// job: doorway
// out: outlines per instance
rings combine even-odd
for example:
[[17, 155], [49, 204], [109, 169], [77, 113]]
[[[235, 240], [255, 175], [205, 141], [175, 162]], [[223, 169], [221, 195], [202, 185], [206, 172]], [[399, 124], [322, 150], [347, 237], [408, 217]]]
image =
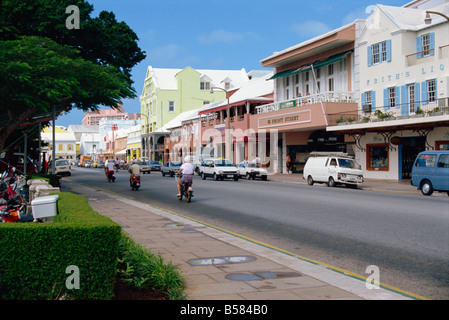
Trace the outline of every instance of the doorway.
[[425, 150], [425, 137], [407, 137], [401, 139], [402, 149], [402, 159], [401, 163], [402, 169], [402, 179], [411, 179], [411, 172], [414, 161], [418, 153]]

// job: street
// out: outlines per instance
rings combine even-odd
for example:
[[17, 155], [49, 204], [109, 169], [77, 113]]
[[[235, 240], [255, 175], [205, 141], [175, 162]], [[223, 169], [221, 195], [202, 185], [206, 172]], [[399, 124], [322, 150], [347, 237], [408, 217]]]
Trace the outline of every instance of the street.
[[162, 208], [245, 236], [303, 257], [331, 265], [364, 276], [368, 266], [374, 265], [379, 268], [381, 283], [431, 299], [449, 299], [449, 226], [448, 197], [429, 197], [401, 194], [385, 193], [345, 188], [330, 188], [320, 185], [313, 186], [284, 184], [267, 181], [215, 181], [211, 179], [201, 180], [198, 176], [194, 177], [194, 197], [190, 203], [176, 199], [176, 179], [154, 172], [142, 175], [142, 187], [137, 191], [131, 191], [128, 181], [129, 175], [124, 169], [116, 173], [116, 183], [106, 181], [103, 169], [74, 167], [71, 176], [63, 179], [72, 181], [102, 189]]

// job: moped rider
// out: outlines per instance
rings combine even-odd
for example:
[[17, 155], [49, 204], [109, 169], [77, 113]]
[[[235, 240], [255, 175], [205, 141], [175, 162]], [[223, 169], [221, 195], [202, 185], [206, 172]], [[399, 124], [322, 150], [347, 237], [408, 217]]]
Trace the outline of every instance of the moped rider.
[[182, 178], [178, 180], [177, 185], [178, 194], [177, 195], [179, 198], [181, 195], [181, 187], [182, 183], [187, 182], [192, 182], [192, 176], [194, 173], [194, 167], [190, 162], [190, 158], [191, 157], [187, 156], [184, 158], [184, 162], [176, 174], [178, 175], [182, 172]]
[[112, 160], [108, 160], [105, 167], [105, 173], [107, 181], [108, 179], [108, 172], [113, 171], [114, 171], [114, 164]]
[[131, 183], [133, 176], [138, 177], [140, 178], [141, 168], [137, 163], [137, 161], [133, 161], [132, 165], [129, 167], [128, 172], [131, 173], [130, 180]]

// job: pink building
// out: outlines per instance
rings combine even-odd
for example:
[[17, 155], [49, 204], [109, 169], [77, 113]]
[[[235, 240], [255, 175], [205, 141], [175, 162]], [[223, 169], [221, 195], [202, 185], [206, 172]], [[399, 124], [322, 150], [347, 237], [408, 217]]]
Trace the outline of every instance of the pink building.
[[112, 120], [136, 120], [140, 119], [140, 113], [125, 113], [123, 106], [118, 109], [108, 109], [93, 111], [86, 112], [84, 116], [82, 121], [82, 125], [99, 125], [100, 120], [104, 118]]

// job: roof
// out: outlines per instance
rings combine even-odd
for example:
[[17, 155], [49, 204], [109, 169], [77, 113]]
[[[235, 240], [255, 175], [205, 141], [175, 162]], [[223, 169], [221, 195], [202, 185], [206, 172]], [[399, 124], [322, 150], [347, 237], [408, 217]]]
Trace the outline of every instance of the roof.
[[300, 48], [306, 47], [322, 39], [324, 39], [338, 33], [339, 32], [349, 28], [354, 25], [355, 25], [357, 21], [363, 21], [361, 20], [355, 20], [355, 21], [328, 32], [295, 45], [285, 49], [281, 51], [275, 52], [272, 55], [261, 60], [262, 64], [265, 61], [272, 59], [276, 57], [292, 51], [296, 50]]
[[67, 132], [80, 133], [98, 133], [99, 129], [99, 126], [95, 125], [69, 125], [67, 128]]
[[[232, 79], [231, 86], [234, 87], [238, 87], [240, 86], [249, 79], [245, 69], [242, 68], [241, 70], [221, 70], [199, 69], [192, 69], [199, 73], [200, 77], [207, 76], [211, 81], [211, 86], [223, 86], [223, 81], [227, 78]], [[189, 67], [182, 69], [160, 68], [154, 68], [149, 65], [148, 70], [149, 76], [153, 78], [153, 82], [155, 86], [161, 89], [172, 90], [177, 90], [177, 74], [186, 69], [191, 67]]]
[[198, 109], [194, 109], [196, 110], [187, 111], [183, 112], [170, 121], [165, 124], [161, 129], [167, 129], [167, 130], [179, 127], [181, 127], [182, 123], [182, 121], [184, 121], [191, 118], [195, 118], [198, 114]]
[[[75, 135], [71, 133], [55, 133], [55, 141], [71, 141], [75, 142], [76, 140]], [[41, 133], [41, 139], [45, 141], [51, 141], [53, 140], [52, 135], [54, 133], [50, 132], [45, 132], [47, 133]]]
[[[443, 23], [448, 21], [444, 17], [435, 14], [431, 14], [432, 22], [429, 24], [425, 24], [426, 10], [421, 9], [398, 7], [389, 6], [381, 5], [376, 6], [401, 30], [416, 31]], [[436, 11], [449, 16], [449, 3], [445, 3], [443, 4], [431, 9], [431, 11]]]

